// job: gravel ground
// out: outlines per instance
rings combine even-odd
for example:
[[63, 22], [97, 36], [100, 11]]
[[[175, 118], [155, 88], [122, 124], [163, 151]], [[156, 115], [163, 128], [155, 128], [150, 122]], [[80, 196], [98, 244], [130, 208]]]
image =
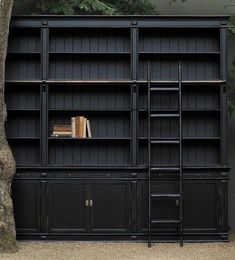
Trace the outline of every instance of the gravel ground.
[[0, 260], [117, 260], [159, 260], [157, 259], [166, 260], [205, 260], [209, 259], [214, 260], [220, 260], [224, 259], [229, 260], [235, 260], [235, 235], [233, 235], [230, 243], [194, 243], [190, 244], [186, 243], [182, 249], [178, 244], [163, 243], [161, 244], [153, 244], [152, 248], [148, 248], [146, 243], [111, 243], [89, 242], [19, 242], [19, 251], [15, 254], [0, 254]]

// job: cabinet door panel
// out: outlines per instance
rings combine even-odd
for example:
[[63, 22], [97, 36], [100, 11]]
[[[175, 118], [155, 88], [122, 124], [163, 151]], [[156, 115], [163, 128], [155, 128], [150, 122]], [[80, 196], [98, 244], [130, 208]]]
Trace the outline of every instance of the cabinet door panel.
[[40, 183], [36, 181], [24, 180], [15, 180], [12, 184], [12, 195], [14, 208], [14, 212], [16, 225], [16, 229], [17, 233], [32, 232], [39, 232], [40, 230]]
[[[225, 186], [222, 190], [221, 181], [215, 180], [184, 180], [183, 207], [183, 227], [185, 233], [213, 233], [220, 232], [223, 227], [226, 232], [227, 218], [226, 211], [227, 213], [226, 194], [227, 190]], [[138, 198], [137, 202], [138, 214], [138, 228], [140, 232], [147, 232], [148, 218], [148, 186], [146, 182], [140, 182], [138, 188]], [[152, 218], [177, 219], [179, 216], [179, 207], [176, 205], [174, 200], [168, 200], [153, 200], [152, 207]], [[157, 180], [152, 182], [152, 192], [169, 193], [177, 192], [178, 185], [177, 182]], [[177, 225], [162, 225], [153, 225], [151, 230], [159, 232], [172, 231], [178, 231]]]
[[184, 227], [185, 231], [202, 232], [216, 232], [219, 228], [219, 219], [220, 215], [219, 208], [219, 204], [220, 196], [219, 187], [220, 181], [202, 181], [198, 180], [196, 181], [186, 181], [184, 187]]
[[[178, 219], [179, 215], [179, 209], [178, 204], [175, 199], [164, 198], [152, 199], [152, 219], [163, 220], [173, 220]], [[137, 207], [138, 211], [137, 218], [138, 228], [140, 232], [146, 232], [148, 225], [148, 182], [139, 182], [138, 187], [138, 192]], [[152, 180], [152, 193], [178, 193], [179, 188], [177, 182], [173, 181], [157, 180]], [[152, 231], [163, 232], [175, 232], [179, 226], [176, 224], [153, 224], [152, 227]]]
[[86, 207], [85, 202], [87, 198], [87, 187], [86, 183], [79, 182], [73, 181], [64, 181], [60, 182], [55, 181], [49, 183], [49, 227], [50, 231], [55, 232], [82, 232], [86, 231], [87, 223], [87, 211]]
[[96, 232], [128, 232], [130, 225], [131, 208], [130, 197], [130, 184], [127, 182], [103, 182], [101, 183], [93, 183], [91, 186], [91, 196], [93, 201], [93, 205], [91, 208], [91, 231]]

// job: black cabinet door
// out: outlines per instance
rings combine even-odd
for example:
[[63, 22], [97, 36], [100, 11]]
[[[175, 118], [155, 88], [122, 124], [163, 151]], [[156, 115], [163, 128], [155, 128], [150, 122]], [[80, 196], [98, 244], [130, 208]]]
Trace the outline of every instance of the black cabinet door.
[[16, 230], [18, 234], [23, 233], [32, 233], [40, 231], [40, 184], [38, 181], [28, 180], [14, 180], [12, 184], [12, 195], [14, 208], [14, 212], [16, 225]]
[[[227, 183], [219, 180], [184, 180], [183, 207], [183, 227], [185, 233], [210, 233], [227, 232]], [[142, 232], [146, 232], [148, 223], [148, 187], [147, 183], [143, 181], [138, 183], [137, 208], [138, 209], [137, 216], [138, 231]], [[162, 200], [155, 199], [152, 204], [152, 218], [167, 219], [175, 219], [179, 218], [179, 206], [177, 200]], [[152, 186], [152, 191], [158, 193], [177, 193], [178, 187], [177, 181], [161, 180], [154, 180]], [[152, 225], [152, 231], [161, 232], [179, 232], [178, 225], [168, 225], [159, 224], [157, 225]]]
[[185, 181], [184, 186], [184, 228], [185, 232], [218, 232], [223, 223], [222, 215], [220, 214], [225, 210], [220, 207], [222, 202], [221, 200], [221, 196], [223, 192], [221, 184], [221, 181], [211, 180], [195, 180], [191, 181]]
[[49, 181], [49, 201], [48, 205], [49, 215], [49, 232], [65, 232], [69, 233], [76, 232], [83, 232], [87, 231], [87, 219], [88, 221], [87, 212], [88, 208], [86, 204], [87, 198], [88, 200], [87, 186], [86, 182], [70, 180], [70, 181], [63, 180], [65, 181]]
[[[152, 200], [152, 219], [161, 220], [175, 220], [179, 218], [179, 206], [178, 199], [161, 198], [157, 198]], [[137, 227], [139, 232], [147, 232], [148, 224], [148, 185], [147, 181], [141, 181], [138, 183], [137, 194]], [[179, 188], [177, 181], [166, 180], [152, 180], [152, 193], [179, 193]], [[178, 224], [171, 224], [152, 224], [152, 232], [163, 233], [167, 232], [168, 233], [175, 233], [179, 227]]]
[[92, 183], [90, 187], [90, 193], [92, 202], [91, 211], [90, 222], [91, 220], [90, 231], [93, 232], [105, 232], [103, 233], [112, 232], [129, 232], [131, 223], [131, 187], [128, 181], [123, 182], [119, 181], [98, 181]]

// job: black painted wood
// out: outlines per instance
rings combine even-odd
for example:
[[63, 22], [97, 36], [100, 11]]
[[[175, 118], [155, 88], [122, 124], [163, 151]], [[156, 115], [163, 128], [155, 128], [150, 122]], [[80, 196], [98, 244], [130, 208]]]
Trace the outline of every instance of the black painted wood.
[[[151, 106], [157, 117], [152, 118], [151, 134], [157, 142], [152, 152], [154, 192], [159, 193], [177, 193], [177, 182], [179, 159], [177, 143], [171, 143], [179, 137], [177, 112], [179, 108], [178, 99], [178, 64], [180, 59], [182, 64], [182, 136], [184, 191], [184, 239], [192, 241], [207, 240], [219, 240], [223, 241], [228, 239], [227, 202], [227, 123], [226, 62], [226, 22], [229, 17], [201, 17], [127, 16], [114, 17], [80, 16], [65, 17], [51, 16], [12, 17], [6, 68], [6, 100], [8, 112], [8, 119], [6, 125], [7, 136], [17, 163], [17, 171], [13, 186], [13, 196], [18, 238], [31, 239], [133, 239], [141, 240], [147, 238], [147, 172], [148, 168], [147, 123], [147, 64], [151, 64], [152, 85]], [[66, 138], [50, 138], [52, 124], [69, 124], [71, 116], [84, 115], [90, 119], [93, 138], [81, 140]], [[156, 218], [171, 220], [177, 218], [179, 209], [177, 200], [158, 198], [154, 203], [153, 212]], [[179, 229], [176, 223], [157, 223], [153, 233], [153, 240], [178, 240]], [[162, 144], [161, 139], [168, 140], [169, 144]], [[168, 171], [169, 167], [175, 167], [175, 171]]]
[[[183, 213], [184, 219], [184, 234], [191, 233], [219, 233], [224, 231], [222, 229], [224, 218], [222, 218], [221, 201], [222, 197], [226, 194], [221, 189], [222, 185], [223, 185], [221, 181], [211, 180], [184, 180], [184, 190], [183, 197], [184, 209]], [[177, 201], [166, 198], [160, 198], [153, 201], [152, 204], [153, 218], [169, 220], [176, 219], [178, 215], [179, 205]], [[140, 188], [138, 201], [140, 217], [139, 220], [139, 232], [147, 232], [147, 228], [148, 218], [147, 214], [148, 206], [148, 195], [147, 197], [148, 189], [147, 182], [139, 182], [139, 190]], [[173, 193], [177, 193], [178, 189], [177, 181], [167, 180], [153, 180], [152, 191], [156, 193], [164, 193], [168, 192]], [[157, 224], [152, 226], [152, 230], [153, 234], [164, 233], [172, 233], [179, 232], [179, 225], [172, 223], [174, 224]]]

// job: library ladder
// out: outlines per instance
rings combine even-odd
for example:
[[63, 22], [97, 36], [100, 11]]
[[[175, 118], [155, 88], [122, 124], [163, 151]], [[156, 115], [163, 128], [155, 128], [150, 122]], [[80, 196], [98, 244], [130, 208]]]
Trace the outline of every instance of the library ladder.
[[[152, 237], [152, 226], [159, 224], [176, 224], [178, 228], [179, 240], [181, 246], [183, 246], [183, 185], [182, 162], [182, 94], [181, 90], [182, 84], [182, 73], [181, 62], [179, 62], [178, 67], [178, 80], [177, 87], [157, 87], [152, 85], [151, 78], [151, 68], [149, 63], [147, 70], [148, 84], [148, 149], [148, 205], [149, 209], [148, 228], [148, 246], [151, 247]], [[152, 100], [151, 96], [153, 92], [172, 92], [172, 91], [177, 93], [178, 99], [178, 108], [176, 113], [156, 113], [152, 108], [151, 100]], [[159, 145], [177, 145], [178, 157], [179, 158], [177, 166], [172, 166], [170, 165], [162, 167], [153, 165], [152, 158], [152, 147]], [[152, 186], [153, 174], [157, 172], [177, 172], [177, 177], [178, 193], [158, 193], [152, 192]], [[152, 120], [158, 118], [177, 118], [178, 124], [178, 135], [175, 139], [159, 138], [154, 138], [152, 126]], [[177, 215], [176, 219], [152, 219], [152, 208], [153, 200], [158, 200], [160, 199], [175, 200], [177, 206], [179, 206], [179, 210], [177, 210]]]

